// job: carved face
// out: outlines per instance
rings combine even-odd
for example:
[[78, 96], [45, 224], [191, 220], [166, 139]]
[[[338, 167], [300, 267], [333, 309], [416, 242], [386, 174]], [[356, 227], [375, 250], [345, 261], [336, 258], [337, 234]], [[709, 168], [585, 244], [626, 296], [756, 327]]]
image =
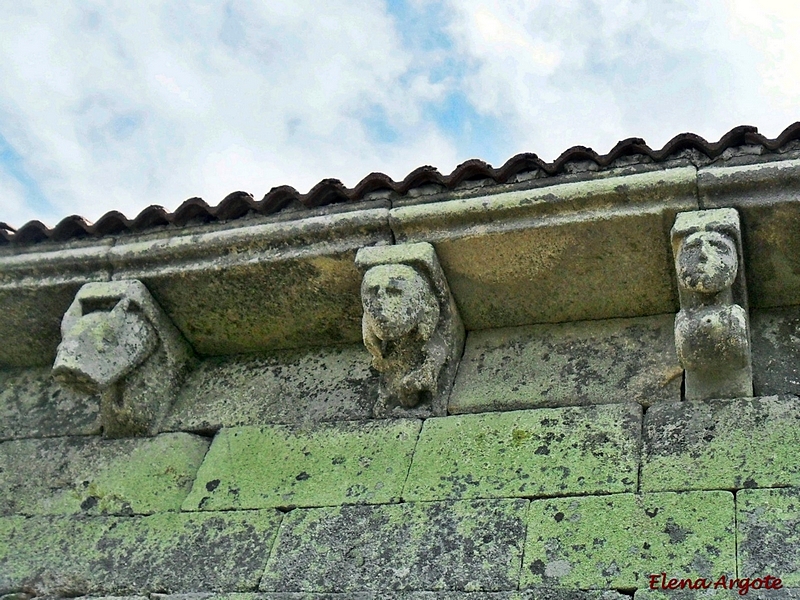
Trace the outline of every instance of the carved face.
[[738, 262], [736, 247], [731, 239], [717, 232], [696, 232], [686, 237], [681, 246], [676, 263], [676, 268], [678, 279], [684, 287], [695, 292], [706, 294], [715, 294], [731, 286], [737, 274]]
[[150, 356], [158, 344], [158, 338], [154, 328], [139, 312], [127, 310], [119, 304], [113, 310], [92, 312], [78, 319], [66, 334], [58, 348], [53, 374], [62, 383], [81, 389], [93, 390], [105, 388], [125, 376]]
[[376, 334], [383, 340], [395, 340], [407, 334], [419, 323], [426, 308], [426, 304], [431, 302], [431, 294], [425, 279], [410, 266], [393, 264], [395, 265], [379, 265], [368, 270], [364, 276], [361, 287], [362, 301], [365, 313], [369, 319]]

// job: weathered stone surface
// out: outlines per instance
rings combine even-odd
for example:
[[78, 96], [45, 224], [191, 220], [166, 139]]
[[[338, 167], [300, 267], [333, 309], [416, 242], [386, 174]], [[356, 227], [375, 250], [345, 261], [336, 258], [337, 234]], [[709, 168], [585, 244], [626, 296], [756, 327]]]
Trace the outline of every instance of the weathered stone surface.
[[449, 403], [450, 413], [476, 412], [584, 404], [613, 403], [635, 401], [647, 406], [660, 401], [679, 400], [683, 372], [675, 354], [673, 331], [673, 314], [652, 317], [544, 325], [470, 332]]
[[298, 509], [285, 516], [260, 585], [263, 591], [348, 592], [354, 591], [425, 590], [503, 591], [516, 589], [525, 530], [524, 519], [528, 502], [524, 500], [478, 500], [449, 503], [411, 503], [375, 506], [348, 506], [313, 509]]
[[675, 317], [675, 345], [679, 361], [684, 368], [684, 395], [689, 401], [753, 396], [748, 304], [739, 215], [734, 208], [711, 209], [677, 214], [671, 236], [681, 309]]
[[209, 446], [208, 439], [184, 433], [173, 433], [145, 439], [107, 440], [94, 437], [81, 437], [17, 440], [0, 443], [0, 515], [15, 514], [33, 515], [82, 513], [91, 514], [145, 514], [178, 509], [190, 490], [197, 470]]
[[678, 306], [669, 247], [669, 229], [677, 211], [697, 209], [695, 168], [688, 167], [549, 186], [535, 189], [392, 209], [390, 217], [397, 243], [428, 241], [435, 247], [467, 329], [472, 330], [540, 323], [641, 316], [674, 312]]
[[800, 305], [786, 308], [754, 310], [751, 314], [751, 326], [754, 390], [755, 395], [788, 394], [800, 395]]
[[169, 409], [186, 374], [194, 365], [194, 353], [184, 338], [159, 306], [143, 283], [137, 280], [88, 283], [80, 289], [62, 321], [62, 338], [53, 367], [53, 376], [64, 386], [85, 394], [99, 394], [103, 435], [110, 437], [123, 437], [155, 434]]
[[410, 592], [398, 591], [328, 593], [300, 592], [280, 592], [204, 594], [150, 594], [151, 600], [484, 600], [625, 600], [626, 596], [612, 590], [604, 591], [555, 590], [541, 589], [537, 590], [497, 592], [425, 591]]
[[100, 433], [101, 427], [99, 416], [99, 396], [87, 396], [63, 389], [53, 380], [49, 367], [25, 369], [0, 369], [0, 440], [33, 437], [49, 437], [71, 435], [92, 435]]
[[539, 497], [636, 491], [642, 414], [641, 405], [630, 403], [623, 404], [478, 414], [427, 419], [423, 426], [403, 493], [404, 500], [435, 500], [461, 498]]
[[162, 235], [140, 236], [117, 244], [109, 251], [115, 279], [138, 279], [142, 281], [196, 350], [201, 355], [220, 355], [295, 347], [355, 343], [361, 340], [361, 305], [359, 295], [361, 276], [354, 262], [356, 251], [363, 246], [392, 243], [387, 208], [371, 208], [364, 210], [332, 213], [276, 222], [262, 222], [236, 227], [187, 230], [171, 237]]
[[0, 365], [8, 367], [48, 366], [52, 364], [60, 338], [60, 321], [79, 288], [88, 281], [108, 281], [110, 271], [106, 256], [112, 240], [78, 241], [57, 245], [44, 243], [23, 248], [5, 247], [0, 249], [0, 341]]
[[279, 425], [225, 429], [218, 433], [199, 471], [191, 492], [183, 505], [184, 510], [210, 510], [302, 506], [325, 506], [356, 503], [398, 502], [421, 425], [421, 421], [406, 419], [361, 422], [322, 423], [307, 429]]
[[284, 424], [311, 421], [364, 419], [371, 416], [372, 407], [377, 397], [377, 375], [370, 368], [370, 356], [361, 344], [328, 348], [279, 352], [262, 355], [243, 355], [207, 359], [189, 376], [171, 413], [163, 426], [164, 430], [207, 431], [227, 427], [276, 423]]
[[768, 574], [780, 577], [786, 587], [800, 587], [800, 493], [796, 487], [779, 489], [745, 490], [739, 491], [736, 496], [738, 536], [738, 572], [741, 577], [758, 577]]
[[138, 594], [161, 590], [177, 592], [202, 591], [247, 591], [256, 589], [280, 520], [280, 514], [274, 510], [213, 513], [162, 513], [146, 517], [12, 517], [0, 518], [0, 591], [26, 589], [38, 595], [67, 596], [111, 594]]
[[800, 444], [800, 405], [795, 397], [766, 397], [731, 401], [681, 402], [655, 405], [648, 410], [644, 418], [644, 455], [642, 463], [640, 486], [641, 491], [732, 489], [800, 485], [800, 464], [797, 460], [797, 449]]
[[[685, 589], [663, 590], [637, 589], [634, 595], [634, 600], [699, 600], [703, 599], [726, 600], [741, 600], [744, 596], [749, 600], [800, 600], [800, 589], [783, 587], [779, 589], [754, 589], [749, 587], [750, 583], [741, 581], [746, 577], [737, 578], [733, 573], [723, 574], [710, 578], [711, 585], [710, 589], [701, 589], [693, 590]], [[747, 589], [746, 593], [739, 593], [742, 589]], [[718, 588], [712, 587], [718, 583]], [[673, 576], [678, 579], [678, 574]], [[774, 585], [771, 579], [770, 585]], [[719, 579], [724, 576], [724, 580]]]
[[356, 263], [364, 272], [361, 288], [361, 295], [364, 312], [362, 323], [363, 342], [373, 357], [372, 365], [381, 373], [378, 401], [374, 411], [376, 417], [411, 417], [444, 416], [447, 412], [447, 402], [464, 345], [465, 331], [455, 302], [432, 246], [428, 242], [364, 248], [357, 253]]
[[800, 160], [787, 160], [759, 164], [727, 167], [708, 167], [698, 171], [697, 185], [701, 203], [704, 208], [733, 207], [739, 210], [742, 222], [743, 243], [748, 262], [748, 290], [751, 307], [774, 307], [800, 304], [800, 238], [796, 235], [800, 227], [800, 204], [797, 199], [800, 188]]
[[647, 586], [649, 574], [665, 571], [687, 577], [714, 577], [722, 573], [735, 573], [734, 499], [731, 492], [716, 492], [629, 494], [565, 498], [532, 501], [528, 515], [528, 528], [520, 587], [557, 587], [583, 589], [613, 588], [630, 590]]

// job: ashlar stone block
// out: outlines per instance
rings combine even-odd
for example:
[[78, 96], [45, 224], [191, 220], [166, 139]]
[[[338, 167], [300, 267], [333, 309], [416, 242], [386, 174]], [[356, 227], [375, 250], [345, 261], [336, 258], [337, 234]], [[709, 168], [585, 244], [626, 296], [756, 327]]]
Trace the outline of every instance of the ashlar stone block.
[[370, 356], [362, 344], [277, 352], [266, 354], [206, 358], [188, 377], [162, 429], [204, 431], [245, 425], [284, 424], [314, 421], [367, 419], [377, 398], [378, 381], [375, 372], [370, 369]]
[[159, 590], [178, 592], [222, 591], [252, 591], [257, 587], [281, 517], [276, 510], [213, 513], [165, 513], [144, 517], [12, 517], [0, 518], [0, 590], [28, 590], [38, 596], [59, 596], [144, 594]]
[[781, 489], [750, 489], [737, 492], [736, 499], [738, 538], [738, 568], [740, 576], [749, 577], [757, 577], [769, 574], [780, 577], [786, 587], [800, 587], [800, 491], [796, 488], [783, 488]]
[[403, 493], [404, 500], [433, 500], [471, 498], [539, 497], [636, 491], [638, 471], [642, 410], [640, 404], [621, 404], [464, 415], [427, 419], [423, 426]]
[[532, 501], [528, 516], [528, 532], [520, 582], [522, 588], [549, 588], [633, 590], [647, 586], [649, 574], [665, 572], [677, 573], [685, 577], [715, 577], [722, 573], [735, 573], [735, 550], [734, 499], [730, 492], [709, 492], [663, 493], [638, 495], [628, 494], [563, 498]]
[[773, 397], [724, 401], [677, 402], [652, 406], [644, 416], [644, 453], [641, 472], [641, 491], [735, 489], [800, 485], [800, 465], [797, 460], [797, 449], [800, 444], [800, 406], [794, 397]]
[[448, 406], [450, 414], [634, 401], [646, 406], [659, 402], [680, 399], [683, 370], [674, 351], [673, 315], [551, 324], [470, 332]]
[[263, 591], [343, 592], [406, 590], [428, 590], [499, 591], [516, 589], [524, 538], [524, 521], [528, 501], [506, 499], [441, 503], [413, 503], [373, 506], [348, 506], [295, 510], [286, 515], [260, 585]]
[[209, 446], [208, 439], [185, 433], [170, 433], [151, 438], [112, 440], [95, 437], [78, 437], [14, 440], [0, 444], [0, 515], [18, 514], [33, 515], [56, 514], [116, 514], [127, 515], [179, 510], [181, 503], [189, 493], [197, 471]]
[[293, 427], [279, 425], [223, 429], [215, 437], [208, 454], [199, 470], [192, 491], [182, 506], [184, 510], [216, 510], [276, 507], [313, 506], [365, 503], [374, 504], [399, 501], [421, 424], [417, 419], [357, 422], [321, 423], [309, 428]]
[[93, 435], [101, 432], [100, 413], [100, 398], [63, 389], [52, 377], [49, 366], [42, 368], [6, 369], [0, 370], [0, 440], [19, 438], [50, 437], [76, 435]]

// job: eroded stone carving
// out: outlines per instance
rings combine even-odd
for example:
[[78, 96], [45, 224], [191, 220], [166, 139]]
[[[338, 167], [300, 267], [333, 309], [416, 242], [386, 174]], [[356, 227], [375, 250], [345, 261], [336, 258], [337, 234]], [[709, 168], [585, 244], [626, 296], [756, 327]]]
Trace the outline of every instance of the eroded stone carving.
[[464, 327], [433, 248], [429, 243], [361, 248], [355, 262], [364, 272], [361, 289], [363, 310], [362, 331], [365, 345], [372, 355], [374, 368], [381, 373], [378, 401], [374, 410], [375, 416], [402, 415], [412, 416], [446, 415], [447, 402], [464, 343]]
[[101, 398], [101, 418], [104, 434], [109, 437], [123, 437], [155, 434], [159, 424], [173, 401], [180, 384], [193, 359], [193, 352], [183, 337], [139, 280], [89, 283], [81, 288], [63, 318], [61, 327], [62, 337], [53, 368], [53, 376], [63, 385], [82, 392], [99, 394]]
[[675, 319], [675, 338], [678, 357], [685, 370], [685, 391], [687, 399], [698, 400], [702, 399], [748, 397], [753, 395], [748, 306], [744, 274], [739, 216], [735, 209], [718, 209], [679, 213], [671, 233], [681, 308]]

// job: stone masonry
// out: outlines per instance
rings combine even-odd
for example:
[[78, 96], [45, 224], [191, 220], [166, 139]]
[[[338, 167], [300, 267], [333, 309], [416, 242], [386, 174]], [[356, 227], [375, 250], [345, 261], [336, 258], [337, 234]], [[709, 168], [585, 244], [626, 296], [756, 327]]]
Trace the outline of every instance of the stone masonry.
[[[800, 142], [787, 141], [779, 152], [739, 146], [711, 161], [686, 150], [661, 161], [621, 159], [613, 165], [495, 183], [465, 182], [452, 190], [413, 190], [404, 196], [376, 193], [358, 204], [297, 209], [275, 215], [23, 247], [0, 247], [0, 418], [0, 600], [79, 597], [127, 600], [625, 600], [680, 600], [750, 596], [762, 600], [800, 600], [800, 227]], [[691, 393], [676, 345], [675, 317], [683, 309], [717, 310], [736, 302], [747, 319], [746, 394]], [[719, 210], [737, 222], [736, 263], [712, 299], [691, 307], [681, 286], [707, 289], [677, 269], [670, 232], [676, 223]], [[410, 324], [396, 338], [378, 323], [363, 324], [362, 282], [368, 269], [392, 264], [367, 276], [366, 293], [409, 292], [401, 306]], [[50, 370], [58, 355], [75, 380], [123, 381], [147, 370], [135, 395], [109, 396], [107, 385], [61, 387]], [[181, 365], [165, 373], [142, 361], [172, 352], [165, 337], [178, 341]], [[59, 324], [76, 297], [84, 325], [67, 327], [61, 352]], [[702, 347], [705, 382], [734, 364], [715, 365], [715, 345]], [[413, 341], [385, 371], [374, 367], [404, 335]], [[120, 348], [103, 347], [108, 323], [125, 331]], [[79, 302], [86, 283], [115, 300]], [[82, 363], [127, 354], [136, 358], [121, 366]], [[688, 270], [710, 259], [686, 243]], [[119, 290], [153, 303], [148, 317]], [[781, 578], [780, 590], [765, 586], [766, 577]], [[696, 243], [723, 247], [715, 234]], [[111, 418], [124, 408], [129, 427]]]

